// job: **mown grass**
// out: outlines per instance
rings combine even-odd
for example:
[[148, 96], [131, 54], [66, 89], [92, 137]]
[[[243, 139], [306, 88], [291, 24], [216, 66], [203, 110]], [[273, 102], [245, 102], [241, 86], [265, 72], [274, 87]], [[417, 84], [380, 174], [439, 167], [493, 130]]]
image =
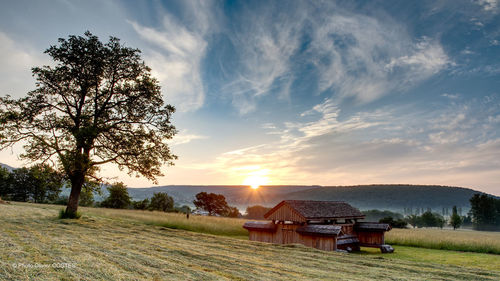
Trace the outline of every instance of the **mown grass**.
[[[83, 217], [78, 220], [57, 219], [58, 208], [46, 205], [26, 204], [0, 205], [0, 280], [291, 280], [447, 280], [500, 280], [500, 271], [433, 263], [428, 263], [392, 258], [396, 256], [370, 253], [364, 256], [321, 251], [299, 245], [276, 245], [162, 227], [146, 224], [127, 212], [127, 217], [118, 218], [106, 217], [118, 214], [82, 209]], [[22, 264], [32, 264], [49, 265], [55, 263], [69, 263], [71, 268], [39, 267], [35, 268], [12, 266]], [[491, 256], [490, 260], [497, 264], [499, 256], [483, 254], [474, 255]], [[445, 252], [434, 250], [420, 249], [424, 251]]]
[[[459, 251], [496, 254], [500, 254], [500, 232], [491, 232], [464, 230], [458, 230], [434, 229], [424, 228], [422, 229], [393, 229], [386, 233], [386, 243], [392, 245], [408, 246], [431, 249]], [[249, 233], [242, 226], [246, 220], [240, 219], [217, 217], [197, 216], [191, 215], [189, 220], [182, 214], [133, 210], [124, 210], [100, 208], [91, 208], [79, 207], [80, 212], [92, 216], [104, 217], [123, 220], [132, 220], [146, 224], [186, 230], [202, 233], [227, 236], [235, 238], [247, 239]], [[51, 209], [60, 209], [60, 206], [38, 204], [35, 206]], [[12, 203], [26, 206], [30, 203]]]
[[390, 244], [408, 246], [432, 249], [448, 250], [495, 254], [500, 254], [500, 232], [490, 232], [466, 230], [427, 229], [393, 229], [386, 233], [386, 243]]

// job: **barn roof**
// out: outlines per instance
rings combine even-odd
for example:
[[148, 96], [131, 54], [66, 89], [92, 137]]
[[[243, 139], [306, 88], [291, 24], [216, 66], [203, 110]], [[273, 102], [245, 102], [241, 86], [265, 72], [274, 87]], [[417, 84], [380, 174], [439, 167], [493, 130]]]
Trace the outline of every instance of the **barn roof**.
[[268, 231], [270, 231], [274, 232], [276, 228], [276, 226], [273, 222], [259, 221], [247, 221], [242, 227], [248, 230]]
[[354, 226], [357, 231], [387, 231], [391, 230], [391, 226], [389, 224], [385, 223], [365, 222], [358, 222]]
[[268, 218], [270, 216], [284, 205], [286, 205], [291, 208], [302, 217], [307, 220], [314, 219], [327, 219], [350, 218], [364, 218], [364, 214], [357, 209], [353, 207], [345, 202], [339, 201], [324, 201], [302, 200], [284, 200], [277, 205], [267, 213], [263, 217]]
[[296, 230], [298, 233], [311, 235], [332, 236], [338, 236], [341, 232], [341, 226], [333, 225], [308, 225], [301, 227]]

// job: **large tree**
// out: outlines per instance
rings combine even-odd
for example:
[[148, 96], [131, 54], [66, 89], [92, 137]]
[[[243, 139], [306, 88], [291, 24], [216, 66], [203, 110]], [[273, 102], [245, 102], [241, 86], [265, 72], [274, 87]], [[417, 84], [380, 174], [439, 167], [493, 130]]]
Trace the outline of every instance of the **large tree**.
[[137, 176], [141, 175], [155, 182], [157, 177], [162, 175], [160, 168], [163, 164], [172, 165], [175, 158], [166, 142], [172, 138], [176, 131], [170, 120], [172, 114], [175, 110], [173, 106], [164, 104], [158, 81], [151, 76], [150, 69], [141, 59], [139, 50], [123, 46], [117, 38], [111, 37], [105, 45], [89, 32], [82, 36], [71, 36], [67, 39], [59, 38], [59, 45], [50, 46], [45, 52], [55, 61], [53, 66], [34, 67], [32, 71], [37, 83], [36, 89], [28, 93], [26, 97], [16, 100], [8, 96], [0, 98], [0, 149], [22, 142], [25, 150], [21, 157], [35, 162], [50, 163], [60, 168], [67, 176], [71, 183], [71, 191], [66, 210], [67, 213], [76, 213], [80, 193], [85, 180], [96, 176], [100, 164], [113, 163]]
[[192, 202], [198, 209], [202, 209], [208, 212], [210, 216], [217, 215], [223, 216], [236, 217], [240, 216], [239, 210], [235, 207], [229, 206], [224, 196], [220, 194], [209, 193], [201, 192], [195, 195], [196, 199]]

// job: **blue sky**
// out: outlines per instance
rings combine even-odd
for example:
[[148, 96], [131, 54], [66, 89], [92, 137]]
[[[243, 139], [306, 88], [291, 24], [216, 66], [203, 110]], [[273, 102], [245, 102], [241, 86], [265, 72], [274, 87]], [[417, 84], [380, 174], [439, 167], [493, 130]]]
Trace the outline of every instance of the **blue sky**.
[[[119, 38], [128, 46], [141, 48], [144, 59], [160, 81], [166, 101], [178, 109], [173, 120], [180, 132], [172, 142], [173, 151], [180, 157], [175, 167], [165, 169], [166, 177], [160, 179], [158, 184], [308, 184], [335, 185], [387, 183], [436, 184], [464, 186], [500, 195], [500, 8], [499, 0], [459, 1], [131, 1], [54, 1], [14, 1], [0, 3], [0, 95], [22, 96], [35, 85], [29, 70], [33, 66], [51, 63], [43, 51], [60, 37], [79, 35], [88, 30], [105, 40], [111, 35]], [[151, 186], [145, 179], [130, 177], [109, 165], [102, 171], [105, 176], [114, 176], [131, 186]], [[17, 149], [0, 152], [1, 162], [15, 166], [23, 165], [16, 157]]]

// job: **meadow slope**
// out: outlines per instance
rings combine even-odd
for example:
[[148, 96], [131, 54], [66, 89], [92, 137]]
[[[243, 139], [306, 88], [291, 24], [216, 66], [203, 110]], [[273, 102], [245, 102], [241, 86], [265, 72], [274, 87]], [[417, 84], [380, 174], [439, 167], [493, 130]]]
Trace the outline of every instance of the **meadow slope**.
[[[79, 220], [56, 220], [57, 209], [46, 205], [15, 204], [0, 206], [0, 262], [0, 280], [49, 280], [72, 279], [97, 280], [136, 280], [140, 279], [159, 280], [279, 280], [300, 279], [304, 280], [321, 279], [365, 280], [370, 279], [445, 280], [499, 280], [500, 272], [472, 268], [394, 259], [390, 255], [380, 256], [359, 255], [325, 252], [296, 245], [286, 246], [266, 244], [234, 238], [173, 229], [147, 224], [129, 219], [109, 218], [99, 215], [86, 214]], [[54, 263], [72, 263], [72, 268], [55, 268], [48, 266]], [[28, 268], [28, 264], [38, 264], [46, 267]]]

